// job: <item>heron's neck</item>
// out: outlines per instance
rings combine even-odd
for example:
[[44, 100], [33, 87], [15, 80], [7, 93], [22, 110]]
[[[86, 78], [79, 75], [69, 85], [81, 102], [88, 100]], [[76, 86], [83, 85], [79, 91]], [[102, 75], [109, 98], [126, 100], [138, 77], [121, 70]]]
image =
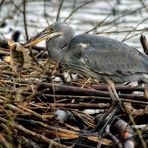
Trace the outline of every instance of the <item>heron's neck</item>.
[[72, 35], [68, 37], [61, 36], [63, 37], [59, 37], [49, 40], [47, 40], [47, 46], [49, 54], [52, 58], [58, 62], [63, 63], [64, 61], [64, 54], [65, 50], [63, 48], [69, 45], [70, 42], [73, 37], [73, 35]]

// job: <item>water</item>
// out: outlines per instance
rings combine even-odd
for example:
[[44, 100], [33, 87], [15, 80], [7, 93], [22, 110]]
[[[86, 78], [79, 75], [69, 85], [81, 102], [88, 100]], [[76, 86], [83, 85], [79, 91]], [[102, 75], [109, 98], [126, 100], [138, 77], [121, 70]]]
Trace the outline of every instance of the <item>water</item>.
[[[61, 10], [60, 14], [59, 21], [64, 21], [74, 9], [78, 11], [74, 12], [70, 18], [65, 21], [73, 26], [77, 34], [83, 33], [88, 31], [98, 24], [101, 24], [95, 29], [89, 33], [95, 33], [99, 35], [106, 36], [113, 38], [117, 40], [122, 41], [142, 51], [141, 44], [139, 39], [141, 34], [148, 35], [147, 31], [148, 29], [148, 7], [143, 7], [148, 5], [148, 0], [143, 0], [144, 4], [139, 0], [93, 0], [95, 1], [89, 0], [64, 0]], [[42, 1], [36, 0], [32, 1], [30, 0], [26, 0], [26, 8], [27, 26], [29, 34], [29, 37], [31, 37], [43, 29], [56, 20], [57, 12], [59, 5], [60, 0], [50, 0]], [[0, 29], [0, 37], [10, 38], [11, 34], [16, 30], [20, 30], [22, 33], [20, 38], [20, 42], [25, 42], [25, 33], [24, 29], [23, 16], [21, 12], [19, 12], [23, 10], [23, 6], [22, 1], [13, 0], [13, 2], [20, 10], [16, 9], [16, 7], [9, 1], [5, 0], [5, 1], [0, 8], [0, 24], [6, 22], [6, 26]], [[83, 5], [85, 5], [79, 9], [76, 9], [79, 7]], [[44, 17], [46, 13], [46, 18]]]

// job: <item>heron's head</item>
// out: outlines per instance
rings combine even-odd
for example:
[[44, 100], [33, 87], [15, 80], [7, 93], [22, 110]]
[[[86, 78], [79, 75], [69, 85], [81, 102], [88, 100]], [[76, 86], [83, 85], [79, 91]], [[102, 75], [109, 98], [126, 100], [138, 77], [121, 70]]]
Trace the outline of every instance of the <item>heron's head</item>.
[[25, 43], [24, 47], [27, 47], [32, 46], [44, 40], [53, 38], [58, 37], [62, 37], [66, 35], [67, 36], [67, 40], [69, 36], [73, 36], [74, 34], [74, 30], [73, 32], [72, 26], [71, 28], [68, 24], [64, 23], [56, 22], [52, 24], [45, 29], [41, 32], [35, 36], [30, 39], [27, 43]]

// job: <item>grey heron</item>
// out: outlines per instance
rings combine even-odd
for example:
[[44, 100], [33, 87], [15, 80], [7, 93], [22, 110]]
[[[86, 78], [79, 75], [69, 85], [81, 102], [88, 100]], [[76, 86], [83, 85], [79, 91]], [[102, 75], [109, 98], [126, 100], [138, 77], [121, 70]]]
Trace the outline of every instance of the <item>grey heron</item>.
[[[113, 82], [118, 83], [137, 81], [141, 81], [148, 84], [148, 56], [140, 52], [136, 49], [116, 40], [106, 37], [102, 37], [97, 35], [83, 34], [74, 36], [76, 35], [72, 27], [65, 23], [55, 22], [40, 33], [31, 39], [24, 45], [25, 47], [30, 46], [39, 42], [39, 41], [47, 39], [46, 42], [48, 52], [53, 59], [71, 69], [83, 75], [97, 79], [108, 83], [108, 89], [113, 100], [112, 106], [117, 106], [117, 104], [121, 106], [121, 101], [117, 93]], [[104, 118], [106, 118], [109, 113], [113, 108], [111, 108]]]

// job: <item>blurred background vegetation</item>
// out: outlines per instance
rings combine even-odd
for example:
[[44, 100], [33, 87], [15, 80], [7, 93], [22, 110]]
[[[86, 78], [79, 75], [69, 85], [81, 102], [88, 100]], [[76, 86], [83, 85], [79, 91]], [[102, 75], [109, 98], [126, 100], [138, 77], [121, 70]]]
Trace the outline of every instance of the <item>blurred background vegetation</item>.
[[140, 36], [143, 32], [146, 36], [147, 34], [148, 26], [147, 28], [148, 20], [148, 0], [98, 0], [39, 0], [1, 0], [0, 5], [0, 38], [11, 38], [14, 32], [20, 33], [19, 41], [23, 42], [37, 33], [46, 27], [50, 24], [56, 21], [61, 21], [61, 22], [65, 21], [71, 25], [76, 29], [77, 34], [86, 32], [99, 34], [111, 37], [120, 41], [123, 41], [134, 47], [141, 48], [139, 40]]

